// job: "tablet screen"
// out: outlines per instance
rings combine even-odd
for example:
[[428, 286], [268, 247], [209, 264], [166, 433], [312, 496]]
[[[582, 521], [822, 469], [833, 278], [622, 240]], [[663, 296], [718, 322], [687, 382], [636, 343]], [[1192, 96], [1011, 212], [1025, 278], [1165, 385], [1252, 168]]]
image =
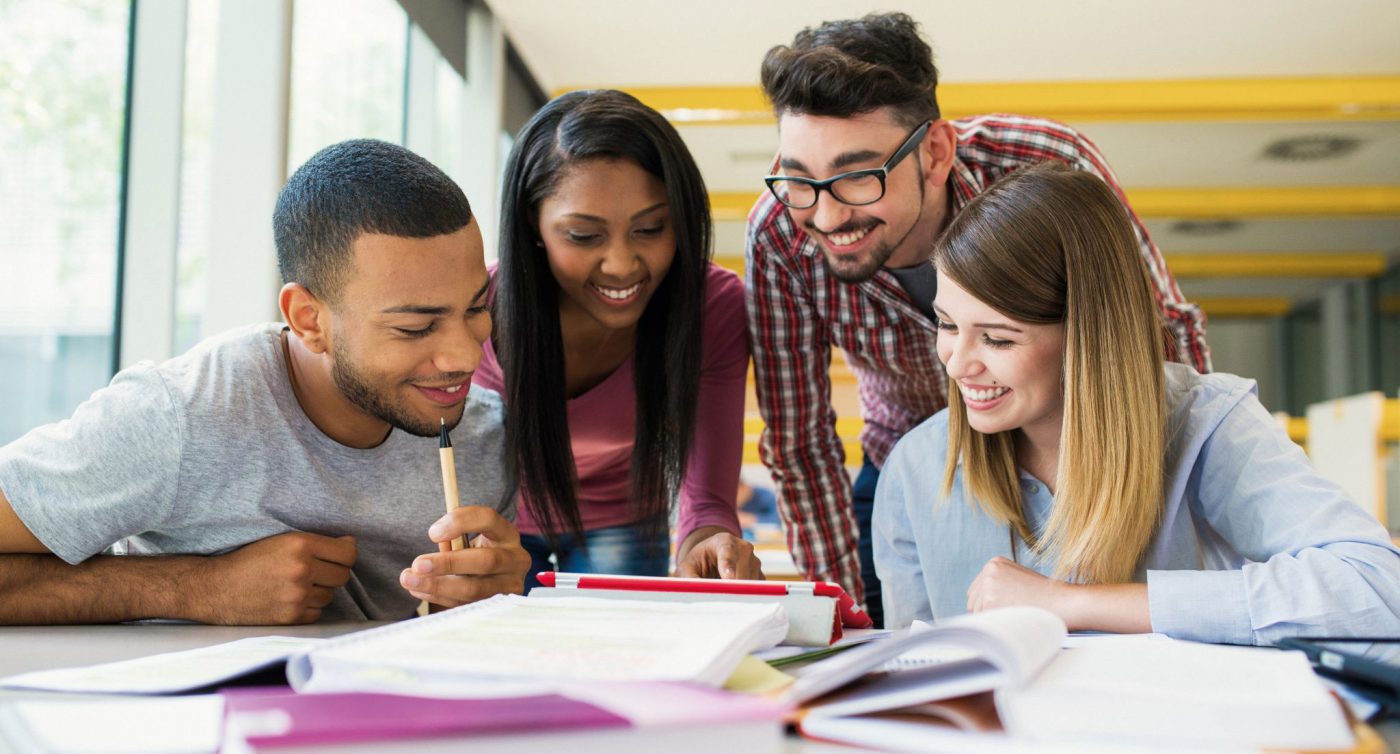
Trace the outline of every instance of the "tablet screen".
[[1319, 648], [1367, 659], [1391, 667], [1400, 673], [1400, 639], [1377, 640], [1373, 639], [1309, 639], [1309, 643]]
[[1304, 651], [1318, 674], [1341, 681], [1355, 691], [1380, 703], [1393, 714], [1400, 709], [1400, 639], [1340, 639], [1320, 638], [1291, 638], [1280, 641], [1280, 647]]

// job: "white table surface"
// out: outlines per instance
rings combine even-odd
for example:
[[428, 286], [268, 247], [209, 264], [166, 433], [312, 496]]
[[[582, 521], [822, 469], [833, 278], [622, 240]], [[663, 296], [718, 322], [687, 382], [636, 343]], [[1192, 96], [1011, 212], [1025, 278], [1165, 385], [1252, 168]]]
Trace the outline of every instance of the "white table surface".
[[[301, 626], [271, 626], [235, 627], [164, 623], [70, 626], [0, 626], [0, 677], [39, 670], [90, 665], [213, 645], [251, 637], [273, 635], [326, 638], [383, 624], [370, 622], [332, 622]], [[786, 741], [787, 752], [806, 754], [848, 754], [856, 749], [806, 740], [790, 735]], [[62, 698], [66, 696], [93, 698], [89, 695], [73, 695], [0, 689], [0, 704], [19, 698]], [[1393, 754], [1400, 754], [1400, 721], [1375, 726], [1389, 745]], [[0, 734], [0, 754], [15, 751]]]

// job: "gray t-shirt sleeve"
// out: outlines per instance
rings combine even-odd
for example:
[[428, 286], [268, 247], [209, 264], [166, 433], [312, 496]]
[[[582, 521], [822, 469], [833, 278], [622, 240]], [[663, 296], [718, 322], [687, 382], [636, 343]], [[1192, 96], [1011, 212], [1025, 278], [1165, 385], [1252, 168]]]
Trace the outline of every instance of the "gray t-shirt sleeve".
[[72, 565], [102, 551], [121, 539], [157, 528], [172, 509], [180, 476], [181, 449], [183, 445], [181, 411], [158, 372], [146, 365], [139, 365], [120, 372], [111, 383], [78, 407], [71, 419], [37, 428], [0, 450], [0, 488], [19, 518], [50, 551]]
[[468, 458], [458, 460], [459, 487], [462, 503], [494, 507], [505, 519], [515, 523], [519, 497], [517, 486], [504, 479], [505, 459], [504, 403], [497, 391], [472, 384], [465, 413], [459, 425], [468, 431], [470, 447], [465, 449]]

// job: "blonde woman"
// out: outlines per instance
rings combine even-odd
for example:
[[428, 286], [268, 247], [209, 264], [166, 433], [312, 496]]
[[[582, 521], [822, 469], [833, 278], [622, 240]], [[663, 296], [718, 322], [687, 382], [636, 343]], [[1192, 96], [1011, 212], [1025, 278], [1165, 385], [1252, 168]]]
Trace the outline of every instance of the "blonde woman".
[[1400, 635], [1400, 555], [1382, 526], [1316, 472], [1256, 399], [1254, 382], [1225, 374], [1200, 375], [1187, 366], [1162, 362], [1162, 324], [1131, 225], [1113, 191], [1093, 175], [1044, 164], [1007, 176], [960, 212], [936, 245], [938, 350], [948, 372], [950, 405], [900, 440], [879, 478], [874, 515], [874, 555], [889, 627], [1008, 605], [1038, 605], [1059, 614], [1073, 631], [1156, 632], [1193, 640], [1266, 645], [1286, 635]]

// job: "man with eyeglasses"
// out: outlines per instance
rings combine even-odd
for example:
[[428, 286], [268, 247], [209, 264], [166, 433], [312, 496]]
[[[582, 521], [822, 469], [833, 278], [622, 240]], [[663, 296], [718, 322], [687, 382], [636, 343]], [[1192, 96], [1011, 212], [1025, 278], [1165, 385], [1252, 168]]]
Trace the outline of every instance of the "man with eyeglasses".
[[[900, 436], [946, 405], [946, 377], [936, 354], [935, 273], [928, 260], [934, 242], [954, 213], [1003, 174], [1038, 161], [1057, 160], [1098, 175], [1123, 196], [1109, 167], [1092, 142], [1061, 123], [1006, 114], [944, 121], [939, 114], [933, 53], [908, 15], [894, 13], [830, 22], [799, 32], [791, 45], [773, 47], [765, 57], [760, 78], [780, 122], [777, 169], [748, 217], [746, 282], [759, 405], [766, 424], [759, 451], [774, 477], [790, 550], [806, 578], [837, 581], [866, 605], [880, 625], [883, 605], [871, 555], [870, 518], [879, 467]], [[1171, 337], [1165, 355], [1207, 372], [1210, 362], [1200, 311], [1185, 301], [1145, 229], [1129, 208]], [[859, 383], [864, 461], [854, 485], [846, 474], [844, 449], [836, 433], [829, 372], [832, 346], [841, 348]]]

